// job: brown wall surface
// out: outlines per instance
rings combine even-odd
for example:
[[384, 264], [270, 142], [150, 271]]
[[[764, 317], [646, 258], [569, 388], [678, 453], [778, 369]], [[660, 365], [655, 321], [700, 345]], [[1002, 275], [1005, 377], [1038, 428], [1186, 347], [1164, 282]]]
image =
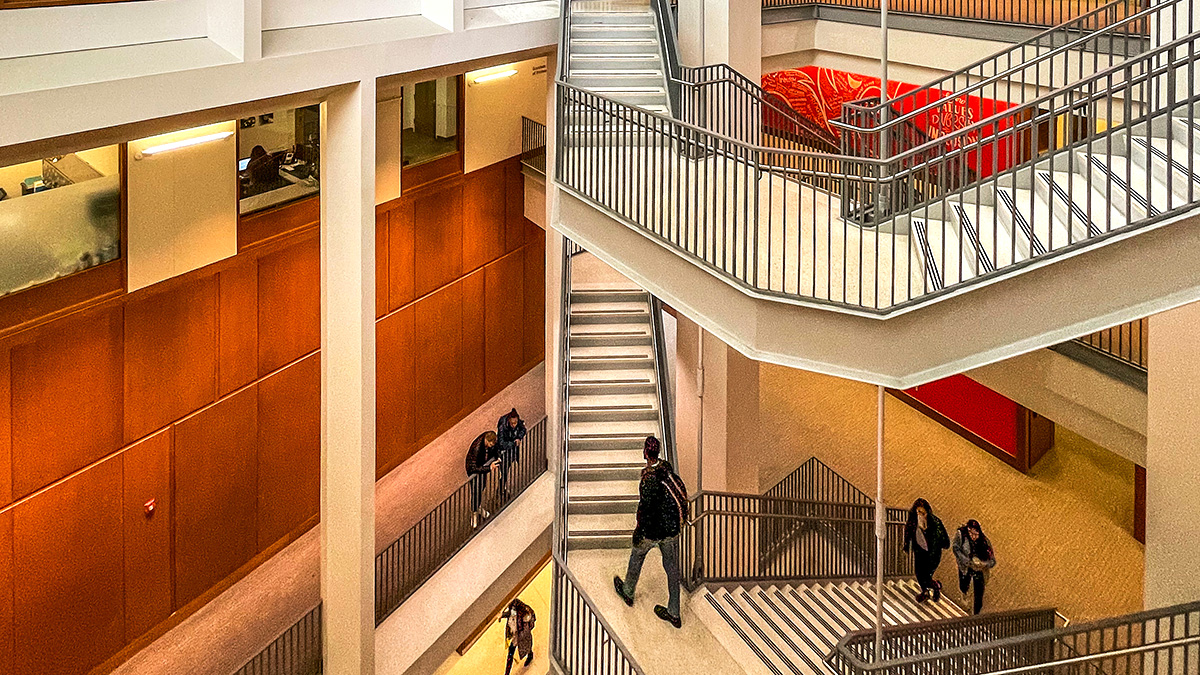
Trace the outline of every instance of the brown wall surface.
[[[315, 199], [255, 215], [239, 229], [239, 255], [131, 294], [105, 299], [64, 317], [48, 318], [0, 338], [0, 673], [83, 674], [137, 640], [162, 631], [251, 568], [261, 553], [301, 533], [315, 521], [319, 506], [320, 428], [320, 272]], [[508, 161], [470, 174], [442, 179], [378, 208], [377, 460], [381, 476], [542, 359], [544, 235], [522, 215], [519, 164]]]

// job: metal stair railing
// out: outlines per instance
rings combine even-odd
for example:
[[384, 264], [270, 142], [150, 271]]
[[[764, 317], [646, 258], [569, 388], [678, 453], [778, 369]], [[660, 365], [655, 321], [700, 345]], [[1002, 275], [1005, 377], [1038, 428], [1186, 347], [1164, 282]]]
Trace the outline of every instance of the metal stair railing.
[[848, 646], [851, 641], [860, 642], [866, 638], [849, 636], [836, 647], [828, 662], [838, 675], [992, 675], [1116, 673], [1155, 673], [1159, 675], [1180, 675], [1196, 673], [1200, 662], [1200, 601], [1057, 628], [1053, 628], [1054, 611], [1038, 622], [1050, 621], [1049, 627], [1042, 630], [923, 652], [919, 650], [897, 657], [875, 662], [873, 649]]
[[[1088, 12], [1105, 3], [1094, 0], [1083, 0], [1076, 2], [1032, 2], [1028, 0], [997, 0], [985, 3], [959, 0], [889, 0], [889, 13], [941, 17], [1010, 25], [1043, 26], [1055, 26], [1070, 19], [1082, 10]], [[879, 11], [880, 0], [763, 0], [762, 9], [771, 9], [793, 7], [832, 7]], [[1143, 4], [1138, 0], [1129, 0], [1126, 4], [1130, 12], [1135, 10]]]
[[643, 671], [603, 615], [561, 558], [554, 555], [551, 602], [551, 657], [564, 675], [645, 675]]

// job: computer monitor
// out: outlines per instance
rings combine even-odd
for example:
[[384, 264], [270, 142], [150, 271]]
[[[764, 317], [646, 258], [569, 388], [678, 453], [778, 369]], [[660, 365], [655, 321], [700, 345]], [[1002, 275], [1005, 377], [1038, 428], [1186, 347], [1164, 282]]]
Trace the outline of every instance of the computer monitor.
[[238, 171], [245, 171], [247, 168], [251, 158], [247, 158], [239, 160], [238, 165]]

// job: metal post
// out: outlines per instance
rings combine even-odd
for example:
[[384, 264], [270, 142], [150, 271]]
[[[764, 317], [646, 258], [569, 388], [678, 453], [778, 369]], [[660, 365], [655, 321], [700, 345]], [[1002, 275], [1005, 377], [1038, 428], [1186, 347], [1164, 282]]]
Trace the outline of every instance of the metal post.
[[882, 659], [883, 595], [884, 564], [885, 518], [886, 510], [883, 497], [883, 481], [884, 477], [883, 462], [884, 434], [884, 388], [881, 384], [877, 389], [877, 448], [876, 515], [876, 617], [875, 660], [878, 664]]
[[[888, 14], [888, 0], [881, 0], [880, 24], [881, 28], [881, 65], [880, 104], [879, 117], [881, 128], [879, 136], [879, 147], [878, 156], [880, 160], [886, 162], [890, 154], [888, 124], [890, 120], [890, 109], [888, 93], [889, 71]], [[891, 191], [883, 182], [889, 173], [887, 164], [882, 164], [880, 174], [881, 180], [877, 190], [875, 210], [873, 221], [875, 226], [881, 225], [885, 216], [884, 205], [886, 199], [889, 203], [888, 214], [890, 214], [890, 199]]]

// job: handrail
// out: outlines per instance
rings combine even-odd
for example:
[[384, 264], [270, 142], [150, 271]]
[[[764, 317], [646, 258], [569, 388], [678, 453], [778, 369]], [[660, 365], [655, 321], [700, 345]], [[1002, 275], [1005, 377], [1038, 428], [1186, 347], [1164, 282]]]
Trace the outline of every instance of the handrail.
[[662, 318], [662, 302], [655, 296], [650, 293], [651, 331], [655, 354], [656, 385], [659, 402], [658, 408], [659, 426], [662, 438], [663, 451], [668, 462], [678, 470], [676, 451], [674, 424], [674, 402], [672, 396], [674, 387], [666, 381], [669, 368], [666, 351], [664, 330]]
[[559, 417], [560, 441], [560, 450], [556, 475], [556, 516], [557, 536], [555, 542], [555, 553], [565, 560], [567, 555], [568, 520], [567, 511], [568, 468], [567, 463], [569, 444], [568, 422], [569, 418], [569, 383], [570, 323], [571, 261], [574, 243], [564, 235], [561, 256], [562, 272], [560, 322], [560, 337], [561, 363], [559, 367], [560, 384], [559, 403], [561, 408]]
[[[1186, 646], [1193, 644], [1200, 644], [1200, 635], [1174, 639], [1168, 641], [1118, 649], [1111, 651], [1051, 661], [1049, 665], [1058, 666], [1079, 664], [1104, 659], [1114, 658], [1147, 652]], [[1048, 664], [1044, 663], [987, 672], [981, 675], [1015, 675], [1032, 672], [1045, 671]]]
[[[618, 664], [618, 672], [627, 672], [637, 675], [644, 675], [644, 671], [632, 656], [630, 651], [621, 639], [616, 631], [597, 608], [596, 604], [570, 569], [563, 558], [554, 553], [555, 589], [552, 592], [552, 601], [555, 607], [561, 607], [560, 587], [561, 581], [565, 579], [570, 585], [570, 589], [577, 595], [588, 611], [589, 618], [597, 623], [602, 633], [601, 640], [609, 642], [625, 661], [623, 670]], [[570, 675], [592, 675], [588, 673], [574, 673], [561, 662], [559, 652], [563, 649], [562, 641], [566, 632], [565, 627], [560, 624], [552, 634], [553, 659]], [[591, 672], [606, 673], [614, 673], [614, 671], [601, 667]], [[570, 632], [570, 637], [583, 637], [575, 632]], [[593, 658], [588, 660], [594, 667], [598, 665]], [[591, 635], [591, 630], [578, 631]], [[562, 611], [553, 613], [552, 616], [561, 615]]]

